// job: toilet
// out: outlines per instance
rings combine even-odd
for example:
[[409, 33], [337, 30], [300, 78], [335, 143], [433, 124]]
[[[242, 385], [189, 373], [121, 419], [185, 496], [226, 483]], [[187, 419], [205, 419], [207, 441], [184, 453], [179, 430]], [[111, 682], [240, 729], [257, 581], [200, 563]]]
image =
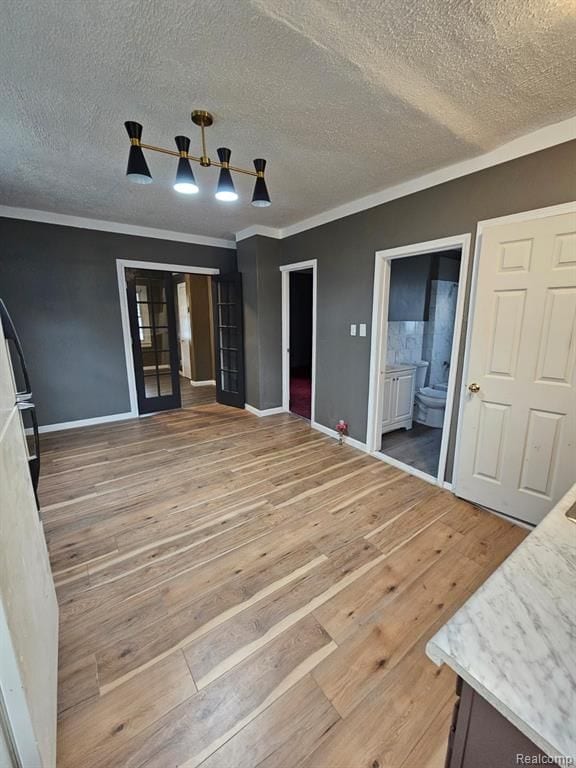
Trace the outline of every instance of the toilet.
[[439, 384], [432, 387], [424, 387], [428, 365], [428, 361], [419, 361], [416, 365], [415, 391], [416, 391], [415, 397], [414, 420], [418, 423], [437, 428], [442, 428], [443, 426], [447, 395], [447, 384]]

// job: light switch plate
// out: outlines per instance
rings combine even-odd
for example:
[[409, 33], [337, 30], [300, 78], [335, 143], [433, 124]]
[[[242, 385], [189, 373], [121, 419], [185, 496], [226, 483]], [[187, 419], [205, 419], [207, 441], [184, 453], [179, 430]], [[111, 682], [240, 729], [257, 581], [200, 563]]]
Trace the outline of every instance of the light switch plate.
[[357, 334], [357, 328], [356, 324], [351, 324], [350, 327], [350, 335], [352, 336], [356, 336]]
[[367, 333], [367, 324], [362, 322], [359, 326], [359, 335], [362, 337], [366, 337]]

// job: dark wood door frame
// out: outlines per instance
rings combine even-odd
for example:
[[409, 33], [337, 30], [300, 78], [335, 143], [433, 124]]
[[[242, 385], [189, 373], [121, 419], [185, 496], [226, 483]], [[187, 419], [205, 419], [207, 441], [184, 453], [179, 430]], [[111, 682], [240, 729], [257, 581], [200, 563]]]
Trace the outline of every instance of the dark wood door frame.
[[[139, 414], [146, 414], [181, 407], [179, 371], [178, 345], [173, 284], [171, 272], [140, 269], [126, 269], [126, 285], [138, 405]], [[150, 336], [150, 351], [144, 349], [141, 336], [142, 328], [141, 316], [138, 310], [142, 306], [146, 307], [147, 316], [145, 328]], [[137, 282], [148, 281], [150, 293], [144, 303], [137, 294]], [[158, 324], [157, 306], [165, 306], [165, 320]], [[153, 357], [152, 365], [145, 363], [144, 356], [145, 352]], [[151, 293], [153, 289], [162, 291], [164, 295], [159, 298]], [[149, 386], [154, 392], [148, 391]]]
[[243, 318], [242, 275], [238, 273], [229, 273], [212, 277], [215, 352], [216, 402], [235, 407], [244, 408], [245, 402], [244, 339]]
[[220, 269], [214, 268], [202, 267], [127, 259], [116, 259], [116, 267], [122, 325], [122, 331], [124, 343], [124, 353], [127, 373], [130, 402], [130, 410], [121, 416], [125, 417], [138, 417], [138, 399], [135, 379], [134, 360], [132, 349], [132, 337], [128, 307], [126, 283], [126, 269], [143, 269], [171, 273], [194, 274], [208, 275], [212, 278], [220, 274]]

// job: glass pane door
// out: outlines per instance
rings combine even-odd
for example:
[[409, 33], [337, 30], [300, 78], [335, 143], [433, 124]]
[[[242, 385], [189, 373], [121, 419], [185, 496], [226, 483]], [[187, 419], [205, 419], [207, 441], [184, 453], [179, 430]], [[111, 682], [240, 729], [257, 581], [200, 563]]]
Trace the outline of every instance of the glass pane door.
[[214, 325], [216, 346], [216, 400], [221, 403], [243, 408], [245, 400], [244, 376], [243, 329], [241, 274], [224, 275], [213, 278]]
[[180, 392], [179, 387], [177, 337], [173, 289], [171, 273], [145, 270], [127, 270], [126, 275], [128, 300], [139, 412], [146, 413], [180, 407]]

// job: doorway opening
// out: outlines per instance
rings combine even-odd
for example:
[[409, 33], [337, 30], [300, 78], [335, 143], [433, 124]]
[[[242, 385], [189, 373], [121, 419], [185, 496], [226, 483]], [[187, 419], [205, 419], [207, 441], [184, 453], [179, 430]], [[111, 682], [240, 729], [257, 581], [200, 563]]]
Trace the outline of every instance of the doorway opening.
[[127, 269], [125, 276], [138, 407], [139, 414], [146, 414], [165, 409], [180, 408], [180, 385], [178, 373], [178, 358], [172, 277], [170, 273], [145, 269]]
[[[241, 275], [237, 273], [220, 274], [218, 269], [117, 259], [117, 273], [128, 383], [132, 416], [136, 416], [174, 408], [189, 407], [211, 402], [243, 408], [245, 397], [242, 295]], [[186, 288], [178, 287], [183, 282]]]
[[290, 359], [290, 394], [289, 407], [290, 411], [310, 420], [311, 416], [312, 372], [312, 313], [313, 291], [313, 277], [312, 268], [289, 272], [289, 284], [290, 304], [289, 308], [290, 326], [290, 337], [289, 341]]
[[446, 462], [451, 435], [452, 415], [466, 276], [469, 239], [467, 235], [376, 253], [376, 260], [369, 424], [367, 444], [374, 455], [426, 480], [443, 486], [446, 474]]
[[310, 421], [314, 421], [315, 366], [316, 306], [316, 260], [281, 267], [282, 275], [283, 355], [283, 405], [284, 409]]
[[186, 408], [201, 404], [215, 402], [216, 394], [212, 290], [212, 278], [208, 275], [174, 273], [173, 277], [176, 300], [180, 383], [182, 407]]

